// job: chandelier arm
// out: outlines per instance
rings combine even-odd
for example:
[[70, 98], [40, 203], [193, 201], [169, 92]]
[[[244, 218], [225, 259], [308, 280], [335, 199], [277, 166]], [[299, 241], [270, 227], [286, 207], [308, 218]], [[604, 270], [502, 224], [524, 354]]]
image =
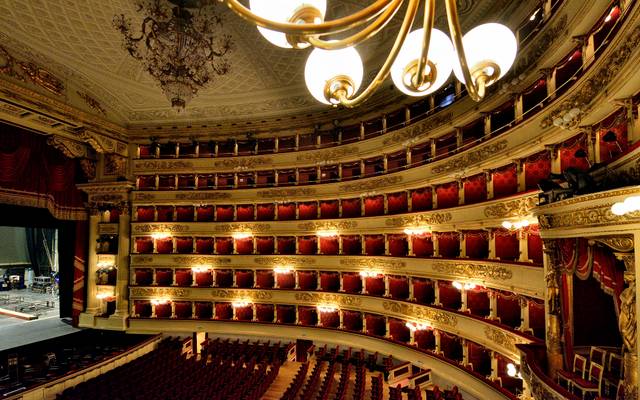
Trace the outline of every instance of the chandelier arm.
[[237, 14], [241, 17], [258, 26], [273, 30], [287, 34], [300, 35], [321, 35], [336, 33], [351, 29], [366, 23], [380, 14], [388, 7], [396, 1], [394, 0], [379, 0], [365, 8], [350, 15], [337, 19], [316, 24], [312, 23], [303, 23], [277, 22], [262, 17], [256, 14], [237, 0], [219, 0], [225, 3]]
[[339, 91], [337, 95], [341, 105], [350, 108], [354, 107], [369, 98], [373, 93], [384, 81], [389, 75], [391, 67], [397, 56], [411, 28], [417, 13], [419, 6], [421, 0], [408, 0], [408, 6], [401, 26], [392, 48], [387, 58], [381, 68], [376, 75], [367, 88], [364, 89], [359, 95], [352, 99], [346, 98], [346, 91]]
[[435, 15], [435, 4], [436, 0], [426, 0], [425, 5], [423, 25], [423, 36], [421, 54], [418, 60], [416, 75], [412, 78], [417, 89], [425, 83], [425, 78], [424, 74], [428, 59], [427, 59], [430, 43], [432, 31], [434, 27]]
[[369, 25], [360, 31], [348, 37], [338, 40], [324, 40], [319, 38], [320, 35], [306, 36], [303, 39], [315, 47], [326, 50], [335, 50], [357, 45], [358, 44], [367, 40], [375, 35], [387, 25], [398, 11], [404, 0], [392, 0], [392, 4], [388, 7]]
[[485, 95], [485, 80], [481, 75], [478, 79], [477, 85], [472, 79], [471, 72], [468, 65], [462, 40], [463, 36], [459, 21], [457, 10], [456, 0], [445, 0], [446, 9], [449, 27], [454, 47], [457, 54], [467, 90], [471, 98], [475, 101], [481, 101]]

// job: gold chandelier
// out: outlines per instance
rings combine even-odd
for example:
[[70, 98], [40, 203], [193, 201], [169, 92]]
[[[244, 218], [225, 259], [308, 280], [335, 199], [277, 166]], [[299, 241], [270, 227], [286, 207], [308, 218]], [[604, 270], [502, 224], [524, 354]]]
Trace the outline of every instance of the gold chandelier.
[[[505, 75], [514, 62], [517, 50], [517, 41], [511, 30], [501, 24], [489, 23], [476, 27], [463, 36], [458, 17], [456, 0], [444, 0], [452, 41], [444, 32], [434, 28], [436, 0], [378, 0], [357, 12], [337, 19], [324, 21], [328, 0], [250, 0], [247, 8], [238, 0], [220, 0], [227, 4], [234, 12], [257, 26], [261, 34], [270, 42], [280, 47], [299, 49], [313, 46], [305, 67], [305, 81], [310, 92], [319, 101], [326, 104], [354, 107], [369, 98], [390, 74], [398, 90], [410, 96], [424, 96], [437, 91], [448, 79], [452, 71], [465, 86], [472, 100], [481, 101], [484, 97], [486, 88]], [[364, 74], [363, 64], [355, 46], [374, 36], [388, 24], [405, 2], [407, 4], [403, 20], [388, 56], [374, 78], [365, 89], [358, 93]], [[421, 3], [425, 3], [422, 28], [410, 32], [418, 13]], [[340, 39], [334, 40], [327, 38], [335, 34], [347, 35]]]

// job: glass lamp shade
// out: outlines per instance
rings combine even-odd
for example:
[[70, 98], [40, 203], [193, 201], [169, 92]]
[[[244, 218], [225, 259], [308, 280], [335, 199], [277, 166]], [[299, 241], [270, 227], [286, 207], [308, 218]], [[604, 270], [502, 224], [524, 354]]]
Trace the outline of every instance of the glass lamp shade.
[[359, 88], [363, 78], [363, 64], [361, 58], [356, 49], [352, 47], [342, 49], [332, 50], [314, 49], [310, 54], [307, 60], [305, 68], [305, 81], [308, 89], [314, 98], [323, 103], [328, 104], [337, 104], [338, 102], [334, 100], [330, 102], [325, 96], [325, 91], [327, 84], [335, 78], [348, 78], [352, 85], [347, 89], [347, 97], [353, 95]]
[[[323, 21], [326, 11], [327, 0], [250, 0], [250, 8], [252, 12], [264, 18], [277, 22], [300, 22], [298, 21], [291, 21], [292, 17], [302, 9], [310, 7], [314, 8], [320, 13], [322, 17], [314, 21], [314, 23], [319, 23]], [[293, 48], [287, 39], [286, 34], [258, 26], [259, 31], [263, 37], [276, 46], [284, 48]], [[299, 46], [300, 48], [307, 47], [308, 44]]]
[[[495, 23], [487, 23], [476, 27], [468, 32], [462, 39], [468, 65], [471, 73], [483, 68], [488, 75], [492, 75], [495, 71], [493, 67], [486, 65], [492, 63], [498, 66], [500, 70], [499, 75], [495, 77], [494, 82], [506, 74], [512, 65], [515, 59], [517, 51], [517, 41], [515, 36], [510, 29], [503, 25]], [[466, 84], [459, 62], [455, 62], [453, 67], [454, 73], [459, 81]]]
[[[407, 67], [416, 62], [420, 56], [422, 48], [423, 29], [419, 29], [410, 33], [407, 37], [398, 55], [391, 68], [391, 77], [396, 87], [402, 92], [411, 96], [424, 96], [434, 92], [442, 86], [448, 79], [452, 70], [455, 58], [455, 54], [452, 43], [447, 35], [441, 31], [436, 29], [432, 30], [427, 59], [435, 65], [435, 81], [424, 90], [414, 90], [406, 86], [403, 82], [411, 82], [411, 74], [406, 72]], [[425, 66], [425, 74], [429, 75], [430, 69], [428, 65]]]

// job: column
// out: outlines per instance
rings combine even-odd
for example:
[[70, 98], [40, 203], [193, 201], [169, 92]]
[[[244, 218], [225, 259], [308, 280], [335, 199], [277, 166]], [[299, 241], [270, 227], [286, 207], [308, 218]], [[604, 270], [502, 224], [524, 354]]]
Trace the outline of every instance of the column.
[[438, 240], [438, 236], [436, 232], [433, 232], [431, 236], [432, 237], [433, 249], [433, 256], [436, 257], [440, 257], [439, 246]]
[[433, 209], [437, 209], [438, 207], [437, 190], [437, 186], [435, 185], [431, 185], [432, 199], [432, 207]]
[[407, 200], [408, 212], [412, 212], [412, 201], [411, 190], [406, 190]]
[[360, 122], [360, 140], [366, 139], [365, 138], [365, 130], [364, 123], [362, 122]]
[[192, 316], [191, 317], [192, 319], [196, 319], [196, 304], [195, 302], [191, 302], [191, 312]]
[[408, 277], [409, 289], [409, 296], [408, 300], [411, 301], [415, 301], [414, 292], [413, 282], [413, 278], [410, 276]]
[[366, 334], [367, 332], [367, 323], [366, 314], [364, 313], [362, 313], [362, 332]]
[[458, 179], [457, 181], [458, 187], [458, 203], [459, 205], [463, 205], [465, 204], [464, 189], [464, 183], [462, 179]]
[[[253, 276], [253, 283], [252, 287], [255, 288], [257, 287], [257, 272], [254, 268], [254, 270], [252, 270]], [[255, 246], [254, 247], [255, 249]]]
[[387, 316], [385, 316], [385, 338], [391, 338], [390, 331], [390, 324], [389, 317]]
[[522, 229], [517, 232], [519, 243], [519, 262], [531, 262], [528, 256], [528, 231]]
[[519, 301], [521, 309], [521, 324], [518, 328], [518, 330], [525, 333], [529, 332], [530, 328], [529, 319], [529, 301], [525, 298], [520, 298]]
[[514, 103], [515, 111], [514, 110], [515, 116], [515, 120], [516, 122], [520, 122], [522, 121], [524, 112], [523, 111], [523, 102], [522, 95], [518, 94], [515, 99]]
[[251, 304], [252, 310], [252, 321], [257, 321], [257, 319], [256, 304], [254, 303]]
[[[633, 252], [629, 253], [616, 253], [617, 258], [621, 259], [625, 265], [624, 281], [629, 285], [620, 295], [620, 311], [618, 321], [623, 343], [624, 388], [625, 398], [638, 398], [638, 393], [639, 349], [637, 345], [637, 327], [638, 305], [636, 301], [636, 294], [639, 288], [640, 283], [636, 279], [635, 269], [637, 264], [636, 261], [637, 254]], [[634, 244], [634, 248], [640, 248], [640, 236], [635, 233]]]
[[156, 318], [156, 304], [152, 302], [151, 305], [152, 312], [151, 314], [151, 318]]
[[406, 150], [406, 165], [409, 166], [412, 164], [412, 155], [411, 150], [412, 149], [408, 148]]
[[[437, 153], [436, 142], [434, 138], [430, 139], [430, 157], [434, 159]], [[434, 208], [436, 208], [435, 206], [434, 204]]]
[[339, 329], [344, 329], [344, 322], [343, 320], [344, 318], [342, 310], [338, 310], [339, 316]]
[[460, 257], [463, 258], [467, 258], [466, 253], [466, 236], [463, 231], [459, 231], [458, 233], [460, 238], [459, 243], [459, 247]]
[[89, 247], [87, 265], [87, 271], [88, 275], [87, 284], [87, 296], [86, 313], [96, 315], [100, 310], [100, 301], [96, 298], [97, 292], [97, 288], [96, 284], [97, 276], [97, 252], [96, 248], [98, 236], [98, 224], [100, 220], [99, 210], [95, 208], [90, 209], [89, 226]]
[[384, 255], [388, 256], [390, 255], [389, 250], [389, 239], [388, 234], [384, 234], [384, 243], [385, 247], [384, 251]]
[[171, 317], [169, 318], [175, 319], [176, 317], [176, 307], [175, 302], [172, 301], [171, 304]]
[[490, 170], [484, 170], [486, 186], [487, 195], [487, 199], [490, 200], [494, 198], [494, 188], [492, 176], [492, 171]]
[[295, 283], [295, 289], [300, 289], [299, 282], [299, 276], [297, 271], [293, 271]]
[[232, 270], [232, 287], [236, 288], [237, 286], [237, 279], [236, 270]]
[[390, 282], [389, 277], [387, 274], [383, 275], [383, 276], [385, 288], [385, 292], [384, 296], [386, 297], [390, 297]]
[[497, 354], [494, 350], [490, 352], [491, 360], [491, 369], [490, 380], [495, 381], [498, 377], [498, 372], [499, 374], [498, 367], [499, 363], [498, 362]]
[[433, 334], [434, 332], [435, 346], [435, 353], [437, 354], [441, 354], [441, 340], [440, 331], [436, 329], [434, 329]]
[[560, 161], [559, 152], [556, 146], [554, 145], [545, 145], [545, 149], [550, 152], [551, 168], [551, 173], [560, 174], [561, 172], [561, 168]]
[[517, 180], [518, 192], [524, 192], [526, 189], [526, 166], [523, 159], [518, 159], [513, 161], [516, 165], [516, 174]]
[[343, 273], [341, 272], [339, 272], [339, 284], [340, 282], [339, 288], [339, 292], [344, 292], [343, 277]]
[[542, 72], [544, 77], [546, 81], [547, 97], [551, 100], [555, 98], [556, 84], [556, 74], [554, 68], [543, 68], [539, 70]]
[[414, 256], [413, 247], [413, 235], [407, 235], [407, 243], [408, 247], [407, 252], [408, 256]]
[[464, 288], [460, 289], [461, 297], [461, 307], [459, 311], [463, 312], [467, 312], [468, 311], [467, 304], [467, 290], [463, 287]]
[[556, 377], [557, 371], [563, 369], [562, 334], [562, 324], [560, 306], [560, 281], [562, 273], [560, 266], [556, 264], [556, 244], [554, 240], [544, 240], [544, 269], [546, 285], [545, 292], [546, 305], [545, 309], [546, 317], [546, 333], [547, 355], [548, 370], [549, 376]]
[[171, 286], [177, 286], [176, 277], [176, 268], [174, 267], [173, 266], [171, 270], [172, 274], [172, 281]]
[[415, 331], [412, 329], [409, 330], [410, 336], [409, 344], [412, 346], [416, 345], [415, 344]]
[[488, 259], [497, 259], [496, 255], [495, 236], [493, 230], [489, 229], [487, 229], [489, 238], [488, 249]]
[[320, 290], [322, 289], [320, 275], [321, 275], [319, 270], [316, 271], [317, 277], [317, 285], [316, 290]]
[[497, 293], [495, 291], [491, 290], [488, 293], [490, 305], [490, 313], [488, 319], [492, 320], [496, 320], [498, 317]]
[[462, 363], [463, 366], [467, 367], [469, 363], [469, 351], [466, 339], [462, 338], [461, 340], [461, 344], [463, 352], [463, 356]]
[[442, 306], [441, 302], [440, 302], [439, 283], [439, 281], [437, 280], [432, 280], [434, 289], [434, 301], [433, 305], [438, 306]]
[[295, 305], [295, 323], [296, 325], [299, 324], [299, 312], [298, 305]]
[[386, 174], [388, 171], [388, 156], [389, 155], [385, 154], [383, 156], [383, 169]]

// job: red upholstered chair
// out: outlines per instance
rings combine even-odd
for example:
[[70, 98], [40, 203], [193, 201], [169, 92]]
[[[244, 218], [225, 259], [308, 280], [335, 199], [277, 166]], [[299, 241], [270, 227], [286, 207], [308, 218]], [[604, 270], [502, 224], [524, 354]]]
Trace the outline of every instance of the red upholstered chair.
[[619, 355], [612, 352], [608, 354], [608, 360], [607, 360], [603, 377], [603, 389], [606, 393], [610, 393], [614, 392], [616, 387], [619, 383], [623, 381], [623, 358]]
[[494, 198], [499, 198], [509, 196], [518, 192], [517, 171], [517, 166], [514, 164], [510, 164], [500, 168], [498, 168], [492, 172], [492, 179], [494, 194]]
[[384, 296], [385, 292], [385, 286], [384, 279], [383, 275], [380, 275], [372, 277], [364, 277], [365, 285], [365, 292], [370, 295], [377, 296]]
[[484, 172], [480, 174], [474, 175], [465, 179], [463, 184], [464, 194], [464, 204], [472, 204], [487, 200], [487, 185]]
[[182, 287], [191, 286], [193, 282], [192, 272], [191, 269], [176, 269], [176, 283], [177, 285]]
[[192, 316], [192, 306], [191, 302], [187, 301], [176, 301], [174, 302], [175, 306], [175, 310], [176, 318], [183, 319], [190, 319]]
[[411, 210], [413, 212], [429, 210], [433, 208], [433, 204], [432, 193], [431, 188], [425, 188], [421, 189], [416, 189], [411, 191], [411, 204], [412, 202]]
[[216, 206], [216, 221], [219, 222], [230, 222], [234, 220], [234, 207], [230, 205], [220, 205]]
[[439, 297], [440, 302], [443, 307], [455, 310], [459, 310], [462, 304], [461, 297], [461, 293], [459, 290], [452, 286], [451, 282], [442, 281], [438, 281]]
[[327, 328], [338, 328], [340, 324], [340, 319], [338, 311], [326, 312], [318, 312], [319, 315], [320, 325]]
[[256, 217], [258, 221], [262, 221], [273, 220], [275, 219], [275, 206], [272, 204], [258, 204], [257, 206]]
[[215, 250], [216, 254], [226, 255], [234, 253], [233, 252], [233, 238], [227, 237], [216, 237], [215, 240]]
[[172, 206], [159, 206], [155, 208], [157, 209], [157, 221], [160, 222], [169, 222], [173, 221], [174, 207]]
[[213, 254], [214, 246], [214, 242], [213, 238], [207, 237], [199, 237], [197, 238], [196, 239], [196, 253], [199, 254]]
[[239, 221], [253, 221], [254, 219], [254, 206], [250, 204], [248, 205], [237, 205], [236, 208], [236, 220]]
[[336, 236], [332, 237], [320, 237], [319, 239], [320, 249], [320, 253], [324, 255], [337, 255], [339, 251], [339, 242], [340, 238]]
[[137, 316], [143, 318], [147, 318], [151, 317], [152, 311], [151, 303], [147, 300], [138, 300], [134, 301], [134, 311]]
[[168, 269], [156, 269], [155, 271], [156, 277], [156, 281], [157, 285], [162, 286], [170, 286], [173, 282], [173, 275], [172, 270]]
[[384, 316], [379, 315], [375, 314], [371, 314], [365, 313], [366, 327], [366, 331], [367, 335], [370, 335], [384, 337], [386, 334], [386, 322]]
[[409, 281], [406, 277], [398, 276], [388, 276], [389, 284], [389, 288], [390, 296], [395, 299], [406, 300], [409, 296]]
[[214, 207], [212, 206], [197, 206], [196, 209], [196, 218], [198, 222], [210, 222], [214, 220]]
[[251, 288], [254, 286], [253, 271], [249, 271], [237, 270], [235, 271], [236, 279], [236, 286], [239, 288]]
[[352, 199], [341, 199], [342, 213], [342, 218], [353, 217], [358, 217], [362, 215], [361, 204], [360, 198], [356, 198]]
[[347, 293], [362, 293], [362, 280], [361, 276], [357, 273], [346, 272], [342, 274], [343, 287], [343, 291]]
[[335, 218], [339, 218], [339, 204], [337, 200], [325, 200], [320, 202], [320, 218], [326, 219]]
[[309, 326], [316, 326], [318, 322], [318, 318], [317, 311], [316, 307], [298, 306], [298, 323], [302, 325]]
[[318, 219], [318, 205], [315, 201], [313, 202], [304, 202], [298, 203], [298, 219]]
[[256, 240], [256, 250], [258, 254], [273, 254], [274, 252], [274, 238], [272, 237], [257, 237]]
[[216, 302], [215, 305], [215, 319], [218, 320], [231, 320], [233, 317], [233, 309], [231, 303], [225, 302]]
[[318, 249], [317, 238], [314, 236], [305, 236], [303, 237], [298, 237], [298, 253], [302, 255], [312, 255], [317, 254]]
[[389, 318], [389, 334], [393, 340], [405, 343], [409, 342], [410, 338], [410, 333], [409, 329], [406, 325], [405, 321], [394, 318]]
[[416, 344], [418, 348], [425, 350], [435, 351], [435, 336], [432, 329], [428, 329], [424, 330], [419, 330], [414, 333], [414, 339]]
[[400, 192], [394, 193], [387, 194], [387, 213], [390, 214], [404, 213], [408, 211], [407, 192]]
[[155, 305], [155, 312], [156, 318], [170, 318], [172, 314], [172, 308], [171, 304], [167, 302], [168, 303], [164, 303]]
[[155, 213], [154, 207], [150, 206], [141, 206], [136, 208], [136, 218], [137, 222], [149, 222], [154, 221]]
[[209, 287], [213, 285], [213, 278], [212, 271], [202, 271], [198, 272], [194, 272], [196, 286], [203, 287]]
[[135, 283], [136, 285], [147, 286], [151, 285], [153, 280], [153, 271], [154, 270], [145, 268], [146, 269], [140, 269], [136, 268], [135, 271]]
[[135, 240], [135, 249], [137, 253], [144, 254], [149, 254], [153, 253], [153, 239], [150, 237], [136, 237]]
[[419, 257], [429, 257], [433, 256], [434, 248], [431, 234], [424, 234], [422, 235], [411, 235], [410, 239], [412, 242], [412, 248], [414, 256]]
[[361, 239], [359, 235], [341, 235], [342, 245], [342, 254], [347, 255], [362, 255], [362, 246]]
[[365, 235], [365, 254], [369, 256], [376, 256], [385, 254], [385, 235]]
[[336, 292], [340, 289], [340, 275], [336, 272], [331, 272], [321, 271], [320, 274], [320, 284], [321, 290], [325, 291]]
[[166, 254], [173, 253], [173, 239], [169, 237], [170, 238], [166, 238], [156, 239], [156, 250], [158, 254]]
[[376, 195], [378, 196], [366, 197], [364, 199], [364, 216], [375, 216], [384, 215], [385, 210], [384, 207], [384, 195]]
[[285, 203], [283, 204], [277, 204], [277, 220], [296, 220], [296, 207], [295, 203]]
[[233, 286], [233, 274], [232, 270], [215, 270], [215, 284], [217, 287], [228, 288]]
[[242, 255], [253, 254], [253, 238], [249, 237], [250, 238], [244, 238], [234, 239], [235, 252]]
[[211, 319], [213, 315], [213, 306], [211, 302], [196, 302], [195, 305], [195, 315], [197, 319]]
[[299, 288], [302, 290], [316, 290], [318, 286], [318, 279], [316, 271], [297, 271]]
[[520, 255], [519, 246], [518, 233], [502, 229], [497, 229], [492, 232], [495, 236], [495, 253], [497, 258], [504, 260], [514, 261], [518, 260]]
[[275, 310], [274, 305], [270, 304], [256, 304], [256, 319], [261, 322], [273, 322]]
[[269, 289], [274, 287], [274, 272], [271, 270], [257, 270], [256, 273], [256, 287], [264, 289]]
[[346, 310], [342, 310], [343, 317], [343, 321], [344, 329], [351, 331], [361, 332], [363, 327], [362, 324], [362, 313], [357, 311]]
[[276, 305], [276, 313], [277, 323], [284, 324], [292, 324], [296, 322], [296, 317], [295, 306], [289, 305]]
[[446, 208], [455, 207], [459, 205], [458, 184], [457, 182], [451, 182], [446, 184], [440, 185], [436, 187], [437, 205], [438, 209], [442, 209]]
[[192, 206], [176, 206], [176, 220], [180, 222], [190, 222], [194, 221], [194, 207]]
[[571, 383], [572, 391], [574, 392], [580, 393], [582, 398], [585, 399], [588, 393], [594, 396], [600, 396], [602, 393], [603, 376], [604, 370], [603, 366], [594, 362], [590, 362], [590, 365], [588, 375], [586, 379], [578, 378], [574, 379]]
[[295, 278], [294, 273], [296, 272], [291, 271], [289, 272], [282, 272], [275, 274], [275, 276], [278, 288], [285, 289], [294, 289], [295, 287]]
[[235, 319], [241, 321], [249, 321], [253, 320], [253, 308], [250, 304], [246, 306], [240, 307], [235, 307]]
[[573, 370], [569, 371], [561, 370], [557, 371], [557, 383], [569, 390], [571, 389], [571, 382], [576, 379], [584, 379], [587, 367], [587, 359], [583, 356], [576, 354], [574, 354], [572, 369]]
[[413, 278], [412, 280], [414, 296], [416, 302], [420, 304], [432, 304], [435, 300], [435, 292], [433, 282], [429, 280], [421, 278]]
[[278, 254], [295, 254], [296, 250], [296, 238], [292, 236], [290, 237], [288, 236], [282, 237], [278, 236], [277, 239], [277, 250]]
[[408, 249], [408, 240], [406, 235], [400, 234], [389, 234], [387, 238], [389, 245], [389, 255], [397, 257], [403, 257], [407, 255]]
[[191, 237], [180, 237], [176, 238], [176, 252], [182, 254], [194, 253], [193, 252], [193, 238]]

